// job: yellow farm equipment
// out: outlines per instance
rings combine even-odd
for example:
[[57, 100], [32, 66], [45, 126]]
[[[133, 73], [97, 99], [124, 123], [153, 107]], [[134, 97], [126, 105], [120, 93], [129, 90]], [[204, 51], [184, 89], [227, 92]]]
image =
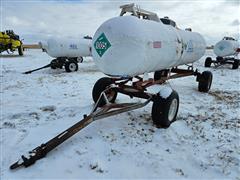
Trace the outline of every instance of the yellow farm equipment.
[[18, 50], [18, 53], [21, 57], [23, 54], [23, 47], [22, 42], [19, 38], [19, 36], [15, 34], [12, 30], [7, 30], [3, 32], [0, 32], [0, 53], [5, 52], [3, 51], [7, 51], [9, 53], [11, 52], [12, 53], [16, 50]]

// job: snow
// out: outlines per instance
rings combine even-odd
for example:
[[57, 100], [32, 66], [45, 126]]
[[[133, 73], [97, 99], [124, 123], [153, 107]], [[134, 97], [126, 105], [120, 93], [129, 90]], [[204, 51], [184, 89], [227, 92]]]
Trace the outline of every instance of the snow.
[[162, 98], [166, 99], [171, 95], [172, 91], [172, 87], [169, 86], [169, 84], [157, 85], [158, 84], [151, 86], [147, 88], [147, 91], [153, 94], [159, 93]]
[[[95, 82], [104, 75], [99, 71], [90, 58], [85, 59], [83, 64], [79, 64], [79, 71], [72, 73], [67, 73], [63, 70], [56, 70], [46, 69], [30, 74], [22, 74], [22, 72], [42, 66], [50, 62], [51, 58], [39, 50], [28, 50], [23, 57], [5, 54], [1, 56], [1, 118], [0, 127], [1, 137], [0, 141], [1, 151], [1, 179], [60, 179], [131, 178], [170, 178], [174, 179], [179, 178], [194, 179], [198, 178], [211, 179], [238, 179], [240, 174], [239, 163], [240, 163], [239, 130], [240, 117], [239, 110], [240, 97], [239, 86], [240, 81], [239, 70], [233, 70], [228, 65], [216, 68], [203, 68], [205, 57], [195, 64], [200, 71], [208, 70], [213, 73], [213, 84], [210, 92], [206, 94], [198, 92], [195, 77], [187, 77], [169, 81], [169, 85], [179, 93], [180, 103], [177, 120], [167, 129], [159, 129], [154, 126], [151, 119], [151, 103], [143, 108], [96, 121], [85, 128], [31, 166], [27, 168], [21, 168], [13, 171], [9, 170], [9, 166], [18, 160], [21, 155], [26, 153], [62, 132], [75, 123], [82, 119], [84, 114], [90, 113], [94, 105], [91, 95], [91, 91]], [[119, 94], [117, 102], [129, 102], [129, 97]], [[207, 51], [205, 56], [212, 55], [212, 51]]]

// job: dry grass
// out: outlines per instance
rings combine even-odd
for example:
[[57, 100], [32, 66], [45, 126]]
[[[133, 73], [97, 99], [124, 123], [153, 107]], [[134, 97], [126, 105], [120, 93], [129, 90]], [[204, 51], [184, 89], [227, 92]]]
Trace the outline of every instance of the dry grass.
[[23, 48], [26, 49], [41, 49], [40, 45], [38, 44], [23, 44]]

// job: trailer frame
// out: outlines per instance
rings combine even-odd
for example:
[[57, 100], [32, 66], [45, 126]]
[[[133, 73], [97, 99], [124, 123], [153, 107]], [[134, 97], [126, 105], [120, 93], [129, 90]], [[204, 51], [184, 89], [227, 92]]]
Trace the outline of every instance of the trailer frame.
[[236, 56], [223, 57], [217, 56], [216, 59], [212, 59], [211, 57], [207, 57], [205, 60], [205, 62], [204, 66], [207, 67], [211, 67], [211, 64], [215, 64], [213, 65], [217, 68], [226, 64], [228, 64], [232, 65], [232, 69], [237, 69], [239, 68], [240, 60], [240, 59], [237, 58], [237, 54]]
[[23, 72], [23, 74], [29, 74], [36, 71], [50, 67], [52, 69], [63, 69], [61, 68], [65, 67], [66, 72], [73, 72], [78, 70], [78, 63], [82, 63], [83, 61], [83, 57], [76, 57], [72, 58], [64, 57], [59, 57], [55, 59], [54, 59], [48, 64], [42, 67], [34, 69], [29, 71]]
[[[162, 77], [156, 80], [152, 78], [145, 80], [141, 77], [137, 76], [130, 78], [110, 78], [112, 83], [103, 90], [97, 100], [92, 110], [89, 115], [83, 115], [83, 119], [78, 122], [69, 128], [65, 130], [53, 138], [30, 151], [26, 155], [22, 155], [19, 160], [11, 165], [10, 168], [12, 170], [23, 166], [27, 167], [33, 164], [38, 160], [46, 156], [48, 153], [71, 137], [82, 129], [90, 124], [95, 121], [121, 113], [130, 111], [141, 108], [152, 102], [154, 103], [161, 96], [160, 92], [156, 93], [151, 93], [147, 92], [147, 88], [156, 84], [161, 85], [165, 84], [168, 80], [173, 79], [190, 76], [197, 76], [197, 80], [199, 83], [204, 81], [203, 73], [198, 72], [198, 69], [194, 70], [192, 66], [189, 66], [188, 69], [180, 69], [177, 67], [167, 70], [168, 72], [167, 76]], [[109, 100], [108, 93], [112, 91], [126, 95], [131, 98], [135, 97], [146, 100], [143, 102], [117, 103], [111, 103]], [[101, 102], [103, 99], [105, 103], [102, 107]], [[178, 100], [177, 109], [178, 110], [179, 101]], [[129, 81], [132, 85], [128, 85]], [[172, 76], [171, 73], [175, 73]], [[175, 118], [177, 114], [177, 110], [175, 116]]]

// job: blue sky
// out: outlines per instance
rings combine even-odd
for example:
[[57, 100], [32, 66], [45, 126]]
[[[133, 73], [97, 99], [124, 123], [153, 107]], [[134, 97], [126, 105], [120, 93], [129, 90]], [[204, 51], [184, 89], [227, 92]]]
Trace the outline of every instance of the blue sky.
[[108, 19], [119, 15], [120, 11], [119, 6], [123, 4], [134, 2], [144, 9], [155, 12], [160, 16], [158, 17], [168, 16], [177, 22], [178, 26], [183, 29], [190, 26], [194, 31], [200, 32], [205, 38], [208, 44], [214, 44], [224, 36], [233, 36], [239, 39], [240, 11], [239, 1], [223, 0], [214, 0], [210, 1], [204, 0], [199, 0], [191, 1], [187, 0], [181, 1], [177, 0], [165, 1], [167, 0], [161, 1], [154, 0], [148, 1], [120, 1], [116, 0], [112, 1], [104, 0], [94, 0], [90, 1], [84, 0], [70, 0], [66, 1], [60, 0], [1, 0], [1, 6], [0, 10], [1, 30], [12, 29], [16, 31], [20, 36], [24, 38], [26, 42], [31, 41], [38, 41], [51, 35], [62, 36], [66, 36], [93, 35], [96, 30], [102, 23]]

